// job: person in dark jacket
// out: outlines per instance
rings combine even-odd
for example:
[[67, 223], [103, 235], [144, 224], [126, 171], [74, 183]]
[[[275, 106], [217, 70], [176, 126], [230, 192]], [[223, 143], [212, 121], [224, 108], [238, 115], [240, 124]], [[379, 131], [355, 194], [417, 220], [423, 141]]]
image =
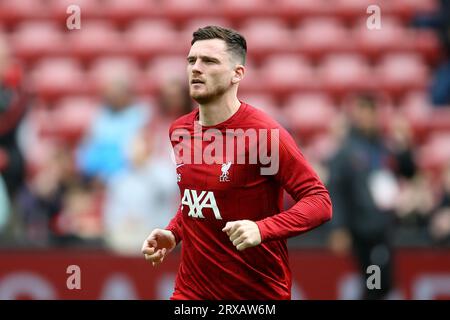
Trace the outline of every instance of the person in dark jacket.
[[22, 84], [22, 71], [19, 65], [11, 59], [6, 42], [0, 39], [0, 174], [4, 179], [9, 198], [13, 199], [22, 185], [25, 174], [25, 167], [24, 160], [17, 141], [17, 136], [19, 125], [25, 114], [26, 108], [26, 99]]
[[[352, 247], [353, 253], [359, 264], [359, 270], [362, 276], [364, 290], [363, 299], [384, 299], [391, 290], [393, 285], [393, 256], [391, 241], [391, 232], [393, 225], [392, 213], [397, 187], [396, 181], [390, 169], [393, 159], [380, 137], [376, 98], [369, 94], [364, 94], [356, 97], [351, 109], [351, 123], [347, 135], [339, 149], [331, 160], [330, 167], [329, 189], [332, 200], [334, 213], [333, 230], [330, 236], [330, 246], [336, 252], [345, 252]], [[380, 288], [371, 289], [366, 285], [366, 281], [369, 276], [367, 268], [372, 265], [380, 267]]]
[[419, 13], [413, 20], [413, 26], [421, 28], [427, 28], [434, 29], [441, 45], [441, 60], [436, 68], [429, 88], [430, 92], [430, 99], [433, 105], [440, 107], [450, 105], [450, 0], [439, 0], [436, 12], [432, 13]]

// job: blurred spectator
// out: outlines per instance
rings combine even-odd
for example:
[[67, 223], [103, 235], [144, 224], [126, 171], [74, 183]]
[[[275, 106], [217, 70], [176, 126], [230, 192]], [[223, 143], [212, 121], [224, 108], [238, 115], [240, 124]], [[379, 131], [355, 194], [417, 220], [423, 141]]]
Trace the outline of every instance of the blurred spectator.
[[393, 287], [393, 264], [391, 236], [393, 221], [391, 214], [396, 196], [397, 186], [390, 167], [393, 159], [380, 136], [376, 99], [370, 95], [358, 95], [351, 107], [351, 127], [342, 145], [330, 162], [329, 188], [333, 206], [333, 230], [330, 236], [330, 243], [331, 249], [338, 253], [345, 253], [352, 246], [354, 254], [357, 259], [362, 277], [366, 279], [368, 266], [373, 265], [379, 266], [381, 270], [381, 289], [368, 290], [364, 279], [364, 299], [384, 299]]
[[413, 178], [417, 171], [417, 169], [414, 158], [414, 146], [412, 132], [409, 122], [404, 118], [400, 116], [394, 116], [390, 122], [390, 137], [387, 139], [389, 146], [396, 158], [397, 169], [396, 171], [400, 177], [408, 179]]
[[[439, 106], [443, 106], [450, 105], [450, 60], [448, 57], [445, 61], [440, 64], [436, 71], [433, 79], [431, 85], [431, 100], [434, 105]], [[448, 33], [450, 38], [450, 30]]]
[[443, 171], [443, 184], [444, 188], [439, 205], [432, 215], [430, 222], [429, 229], [432, 238], [436, 243], [450, 245], [450, 163]]
[[0, 234], [2, 234], [2, 232], [6, 226], [8, 221], [10, 210], [10, 203], [8, 193], [3, 179], [1, 175], [0, 176]]
[[189, 94], [189, 90], [184, 81], [178, 78], [174, 77], [173, 78], [167, 79], [161, 86], [159, 90], [158, 97], [158, 116], [168, 122], [190, 112], [192, 109], [192, 101]]
[[150, 118], [150, 110], [148, 106], [136, 102], [134, 98], [130, 80], [125, 74], [116, 74], [109, 79], [105, 85], [104, 90], [104, 103], [97, 116], [94, 120], [84, 140], [77, 153], [77, 164], [82, 174], [91, 178], [98, 178], [104, 182], [113, 175], [126, 167], [127, 163], [126, 154], [126, 149], [134, 137], [148, 122]]
[[[23, 90], [22, 81], [22, 72], [20, 67], [11, 58], [8, 46], [4, 40], [0, 38], [0, 176], [6, 188], [7, 198], [4, 205], [8, 202], [13, 203], [16, 195], [23, 183], [25, 170], [24, 160], [20, 149], [18, 143], [17, 135], [20, 124], [26, 111], [26, 98]], [[8, 219], [7, 216], [2, 219]]]
[[138, 254], [142, 240], [152, 228], [163, 227], [169, 222], [170, 218], [176, 211], [176, 205], [179, 194], [176, 183], [175, 166], [170, 160], [168, 153], [166, 159], [154, 155], [155, 136], [141, 134], [136, 137], [130, 148], [131, 166], [121, 172], [110, 180], [107, 187], [104, 212], [105, 238], [109, 247], [123, 254]]
[[54, 220], [62, 208], [63, 195], [69, 182], [68, 167], [68, 155], [67, 150], [63, 149], [55, 148], [41, 167], [25, 186], [20, 195], [18, 201], [18, 212], [23, 229], [23, 236], [22, 240], [35, 245], [49, 245], [54, 232], [51, 228], [52, 221]]
[[171, 146], [168, 135], [170, 122], [191, 110], [191, 102], [188, 90], [180, 80], [170, 79], [160, 89], [157, 112], [146, 129], [140, 132], [129, 146], [128, 153], [130, 165], [108, 182], [104, 210], [105, 238], [108, 246], [114, 250], [123, 254], [139, 254], [142, 241], [152, 229], [165, 226], [176, 211], [179, 195], [178, 187], [176, 183], [176, 174], [175, 165], [170, 159]]
[[447, 206], [440, 208], [433, 214], [430, 225], [430, 232], [432, 237], [436, 243], [450, 245], [450, 207], [448, 204]]
[[422, 229], [426, 226], [430, 213], [436, 203], [428, 181], [426, 173], [417, 168], [414, 157], [414, 144], [411, 127], [408, 121], [402, 117], [396, 115], [390, 122], [390, 135], [387, 141], [389, 147], [396, 159], [396, 174], [399, 185], [399, 193], [396, 201], [395, 212], [401, 225], [407, 227], [411, 227], [417, 230]]
[[435, 29], [442, 45], [443, 53], [443, 60], [436, 70], [431, 85], [431, 99], [433, 104], [438, 106], [441, 105], [450, 105], [450, 0], [439, 0], [440, 5], [438, 12], [432, 16], [423, 15], [416, 18], [415, 23], [416, 26], [420, 26], [431, 27]]
[[157, 111], [150, 125], [149, 130], [154, 134], [159, 135], [159, 139], [157, 139], [156, 154], [162, 154], [166, 156], [168, 152], [172, 152], [172, 147], [168, 135], [169, 127], [173, 121], [182, 115], [189, 113], [192, 109], [193, 104], [189, 94], [189, 90], [184, 81], [174, 77], [166, 80], [159, 89], [158, 97]]
[[[95, 206], [89, 202], [89, 197], [96, 195], [90, 191], [90, 187], [77, 176], [72, 159], [72, 153], [64, 145], [56, 145], [43, 165], [26, 185], [18, 197], [18, 213], [23, 226], [23, 241], [36, 246], [75, 244], [83, 243], [83, 237], [89, 238], [90, 234], [87, 235], [85, 224], [81, 216], [87, 212], [95, 211]], [[98, 231], [96, 236], [100, 236]]]
[[420, 233], [427, 225], [430, 213], [435, 206], [436, 201], [426, 173], [419, 170], [411, 179], [400, 179], [399, 184], [399, 194], [396, 203], [396, 214], [400, 224], [404, 227], [411, 228]]
[[103, 232], [104, 232], [102, 216], [103, 193], [103, 185], [95, 183], [77, 183], [69, 186], [63, 197], [62, 210], [57, 216], [53, 223], [53, 227], [57, 234], [57, 240], [59, 245], [70, 246], [78, 246], [103, 247]]

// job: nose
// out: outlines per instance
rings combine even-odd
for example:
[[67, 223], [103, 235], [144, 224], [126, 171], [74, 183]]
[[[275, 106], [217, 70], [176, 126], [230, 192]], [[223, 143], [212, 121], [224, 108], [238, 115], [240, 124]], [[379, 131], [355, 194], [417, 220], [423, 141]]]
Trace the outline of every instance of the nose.
[[193, 74], [198, 74], [202, 73], [201, 68], [201, 60], [200, 62], [198, 58], [192, 66], [192, 69], [191, 70]]

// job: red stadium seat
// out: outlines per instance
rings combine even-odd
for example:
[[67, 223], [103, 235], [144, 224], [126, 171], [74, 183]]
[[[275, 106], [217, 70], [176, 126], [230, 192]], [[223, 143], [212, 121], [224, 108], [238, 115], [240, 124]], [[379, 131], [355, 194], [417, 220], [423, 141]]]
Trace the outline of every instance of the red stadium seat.
[[155, 73], [152, 77], [157, 78], [156, 81], [158, 81], [166, 77], [171, 77], [175, 76], [177, 77], [186, 78], [186, 73], [187, 61], [186, 59], [187, 55], [174, 55], [170, 56], [159, 56], [151, 61], [150, 70]]
[[[50, 139], [45, 137], [39, 136], [39, 132], [36, 132], [36, 135], [32, 137], [33, 138], [28, 137], [27, 145], [24, 149], [24, 154], [26, 162], [27, 177], [30, 177], [37, 173], [48, 160], [49, 160], [53, 150], [59, 143], [58, 139]], [[48, 110], [41, 110], [37, 111], [34, 107], [29, 113], [29, 121], [32, 122], [33, 129], [41, 130], [37, 122], [42, 123], [47, 123], [52, 121], [51, 114]]]
[[46, 5], [44, 1], [38, 0], [17, 0], [13, 1], [0, 1], [0, 20], [3, 24], [11, 26], [21, 22], [34, 20], [35, 19], [46, 19], [50, 17], [49, 13], [46, 9]]
[[[316, 135], [309, 140], [307, 144], [302, 141], [301, 150], [310, 162], [315, 163], [326, 163], [338, 150], [340, 146], [340, 142], [338, 138], [331, 132], [325, 131]], [[331, 121], [337, 121], [336, 117]], [[335, 125], [334, 123], [330, 123], [330, 126]], [[318, 175], [322, 174], [319, 170]], [[298, 137], [302, 140], [303, 137]]]
[[68, 35], [70, 40], [72, 53], [81, 59], [88, 60], [101, 56], [121, 53], [125, 50], [123, 37], [114, 27], [111, 23], [99, 20], [101, 21], [90, 21], [83, 23], [81, 29], [72, 31]]
[[381, 29], [369, 30], [366, 25], [366, 20], [362, 19], [358, 21], [352, 31], [352, 36], [355, 40], [357, 49], [371, 57], [378, 58], [387, 52], [417, 52], [426, 56], [429, 60], [433, 62], [437, 60], [440, 51], [439, 40], [436, 34], [433, 30], [417, 29], [410, 28], [407, 24], [397, 17], [390, 16], [384, 17], [381, 21]]
[[220, 2], [220, 11], [224, 17], [231, 20], [235, 22], [239, 22], [247, 18], [266, 17], [273, 16], [275, 10], [277, 9], [270, 0], [248, 0], [244, 1], [240, 0], [227, 0]]
[[278, 106], [274, 97], [268, 94], [264, 94], [238, 94], [239, 99], [244, 102], [263, 111], [273, 118], [280, 121], [282, 116], [281, 110]]
[[238, 94], [238, 96], [240, 100], [260, 109], [264, 110], [273, 109], [279, 109], [275, 97], [269, 94], [259, 93], [255, 94]]
[[245, 67], [245, 72], [244, 79], [240, 82], [239, 89], [240, 93], [253, 94], [257, 92], [259, 93], [264, 87], [264, 79], [261, 79], [260, 69], [256, 67], [252, 60], [247, 60]]
[[423, 56], [434, 66], [439, 60], [441, 55], [441, 44], [437, 34], [434, 30], [429, 30], [419, 29], [413, 31], [413, 36], [412, 42], [414, 47], [413, 51], [420, 53]]
[[149, 107], [152, 111], [150, 112], [157, 112], [152, 110], [155, 109], [156, 109], [158, 105], [158, 98], [156, 95], [142, 94], [136, 96], [136, 102], [137, 104], [149, 106]]
[[155, 55], [173, 53], [181, 53], [184, 48], [189, 46], [189, 44], [179, 42], [179, 35], [171, 23], [165, 20], [151, 20], [147, 21], [143, 20], [137, 20], [128, 28], [124, 35], [128, 45], [128, 51], [137, 57], [146, 59]]
[[78, 96], [64, 98], [57, 103], [55, 108], [51, 111], [51, 121], [49, 121], [41, 128], [43, 137], [51, 138], [55, 138], [74, 145], [81, 139], [88, 129], [97, 112], [99, 104], [99, 101], [88, 97]]
[[232, 23], [228, 20], [222, 17], [218, 17], [214, 18], [203, 18], [191, 19], [184, 24], [183, 29], [184, 31], [188, 33], [192, 36], [192, 33], [199, 28], [204, 27], [208, 25], [216, 25], [226, 27], [233, 27]]
[[186, 49], [186, 55], [191, 44], [192, 36], [193, 32], [199, 28], [204, 27], [210, 25], [216, 25], [226, 27], [233, 27], [230, 21], [221, 17], [216, 18], [202, 18], [192, 19], [186, 22], [183, 27], [180, 33], [180, 41]]
[[438, 107], [440, 108], [435, 107], [431, 112], [428, 118], [428, 130], [431, 132], [444, 132], [448, 134], [450, 134], [450, 105], [446, 107]]
[[217, 4], [213, 1], [209, 0], [192, 0], [188, 1], [182, 0], [166, 0], [160, 3], [162, 12], [163, 12], [165, 17], [169, 19], [173, 22], [182, 23], [190, 19], [198, 18], [203, 17], [207, 17], [209, 18], [222, 16], [217, 8]]
[[105, 6], [105, 14], [107, 18], [112, 20], [117, 24], [121, 26], [138, 19], [144, 19], [144, 18], [149, 20], [162, 15], [161, 5], [157, 1], [149, 0], [129, 0], [125, 1], [121, 0], [108, 0], [107, 6]]
[[390, 1], [390, 5], [392, 9], [392, 13], [393, 13], [407, 21], [412, 18], [414, 14], [421, 13], [433, 13], [437, 11], [438, 7], [439, 0], [398, 0], [394, 1]]
[[114, 58], [100, 58], [92, 63], [89, 72], [89, 78], [92, 85], [93, 93], [98, 93], [107, 80], [118, 76], [128, 78], [133, 84], [137, 84], [140, 79], [140, 70], [138, 65], [136, 61], [127, 57], [120, 57]]
[[352, 32], [356, 43], [357, 48], [366, 54], [377, 57], [381, 54], [391, 51], [405, 51], [412, 50], [414, 44], [411, 31], [402, 25], [401, 21], [392, 17], [390, 18], [383, 18], [381, 26], [381, 29], [367, 29], [366, 20], [364, 19], [358, 22]]
[[81, 18], [81, 27], [83, 27], [84, 22], [90, 21], [92, 19], [101, 19], [105, 18], [105, 7], [102, 1], [96, 0], [50, 0], [45, 2], [47, 6], [46, 11], [50, 12], [52, 18], [57, 20], [60, 23], [65, 25], [66, 21], [70, 14], [66, 12], [70, 5], [75, 5], [80, 8]]
[[152, 60], [148, 65], [145, 71], [144, 77], [141, 82], [141, 88], [140, 92], [148, 94], [152, 94], [157, 91], [159, 87], [167, 81], [173, 79], [179, 79], [187, 84], [187, 73], [186, 69], [187, 65], [186, 56], [184, 55], [173, 55], [169, 56], [159, 56]]
[[264, 88], [268, 91], [281, 96], [299, 90], [310, 90], [318, 88], [318, 84], [316, 81], [316, 77], [309, 61], [307, 61], [304, 57], [297, 55], [271, 55], [265, 62], [261, 70], [260, 78], [264, 84]]
[[281, 16], [285, 19], [289, 21], [296, 22], [300, 19], [307, 18], [318, 17], [331, 16], [334, 8], [331, 6], [327, 0], [304, 0], [300, 1], [296, 0], [281, 0], [277, 2], [277, 6]]
[[432, 109], [432, 107], [429, 95], [427, 91], [410, 91], [404, 95], [399, 107], [403, 114], [408, 117], [409, 120], [419, 121], [420, 119], [424, 119], [428, 116]]
[[371, 5], [377, 5], [381, 8], [382, 12], [386, 11], [390, 9], [390, 0], [379, 0], [375, 2], [372, 0], [335, 0], [332, 4], [328, 4], [333, 7], [333, 14], [339, 17], [344, 20], [349, 20], [358, 19], [362, 16], [370, 16], [366, 12], [367, 8]]
[[81, 96], [70, 96], [60, 101], [56, 104], [56, 108], [51, 109], [47, 106], [38, 101], [28, 112], [25, 123], [27, 134], [27, 138], [25, 142], [24, 149], [28, 173], [32, 175], [46, 162], [54, 147], [60, 144], [67, 146], [74, 143], [86, 129], [89, 124], [96, 109], [97, 104], [96, 100]]
[[347, 51], [351, 49], [351, 43], [349, 35], [345, 27], [342, 22], [336, 19], [326, 18], [311, 18], [302, 21], [295, 32], [295, 43], [298, 43], [298, 48], [304, 54], [310, 55], [314, 57], [323, 55], [325, 53], [340, 51]]
[[432, 135], [428, 141], [418, 150], [417, 155], [417, 162], [420, 168], [427, 170], [431, 170], [440, 173], [442, 169], [446, 167], [450, 162], [450, 133], [441, 134], [443, 133], [438, 133]]
[[251, 19], [246, 21], [240, 30], [241, 32], [246, 38], [248, 45], [248, 53], [257, 59], [268, 54], [282, 52], [288, 52], [295, 48], [291, 31], [283, 21], [278, 19]]
[[412, 54], [389, 54], [383, 57], [383, 58], [377, 67], [377, 75], [380, 82], [380, 86], [384, 91], [388, 92], [392, 95], [397, 95], [409, 90], [421, 90], [425, 89], [428, 83], [428, 69], [421, 56], [418, 54], [410, 53]]
[[65, 58], [57, 58], [53, 59], [45, 59], [39, 62], [31, 72], [31, 82], [32, 90], [38, 94], [43, 100], [52, 100], [64, 95], [71, 94], [83, 94], [86, 90], [86, 78], [83, 73], [81, 66], [78, 61]]
[[327, 90], [336, 95], [346, 94], [349, 91], [368, 90], [372, 88], [375, 84], [368, 63], [362, 56], [351, 54], [334, 54], [326, 57], [323, 61], [319, 68], [319, 77], [324, 89]]
[[430, 101], [428, 93], [425, 91], [411, 91], [406, 94], [401, 101], [399, 106], [399, 110], [402, 116], [407, 119], [413, 131], [414, 139], [419, 142], [423, 141], [428, 136], [429, 132], [427, 128], [427, 123], [433, 108]]
[[303, 138], [307, 139], [318, 133], [327, 131], [331, 125], [330, 120], [336, 116], [336, 109], [333, 104], [331, 99], [327, 95], [312, 93], [306, 93], [304, 94], [295, 94], [289, 98], [282, 110], [291, 127]]
[[27, 61], [37, 59], [43, 56], [54, 55], [65, 53], [67, 47], [65, 46], [63, 34], [55, 23], [49, 22], [26, 22], [19, 25], [17, 29], [10, 35], [11, 45], [15, 55], [19, 58]]

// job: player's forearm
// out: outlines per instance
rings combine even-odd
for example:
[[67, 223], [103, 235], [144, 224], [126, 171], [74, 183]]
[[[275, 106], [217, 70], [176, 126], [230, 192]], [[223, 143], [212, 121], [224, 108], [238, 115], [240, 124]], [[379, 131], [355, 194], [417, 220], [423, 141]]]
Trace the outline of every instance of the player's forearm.
[[327, 190], [311, 166], [304, 157], [297, 146], [294, 140], [286, 130], [280, 130], [280, 142], [279, 149], [280, 161], [279, 170], [275, 177], [282, 187], [296, 200], [296, 204], [287, 210], [264, 219], [257, 222], [260, 231], [262, 242], [273, 240], [284, 239], [298, 235], [316, 227], [331, 219], [332, 209], [330, 196]]
[[176, 214], [169, 223], [165, 229], [171, 231], [173, 234], [175, 238], [177, 245], [181, 240], [182, 242], [182, 218], [181, 207], [179, 207]]
[[262, 220], [256, 222], [260, 231], [262, 242], [274, 240], [285, 239], [295, 236], [313, 229], [330, 220], [332, 215], [332, 207], [330, 198], [328, 192], [324, 191], [315, 194], [306, 196], [304, 197], [289, 209], [273, 216], [268, 217]]

